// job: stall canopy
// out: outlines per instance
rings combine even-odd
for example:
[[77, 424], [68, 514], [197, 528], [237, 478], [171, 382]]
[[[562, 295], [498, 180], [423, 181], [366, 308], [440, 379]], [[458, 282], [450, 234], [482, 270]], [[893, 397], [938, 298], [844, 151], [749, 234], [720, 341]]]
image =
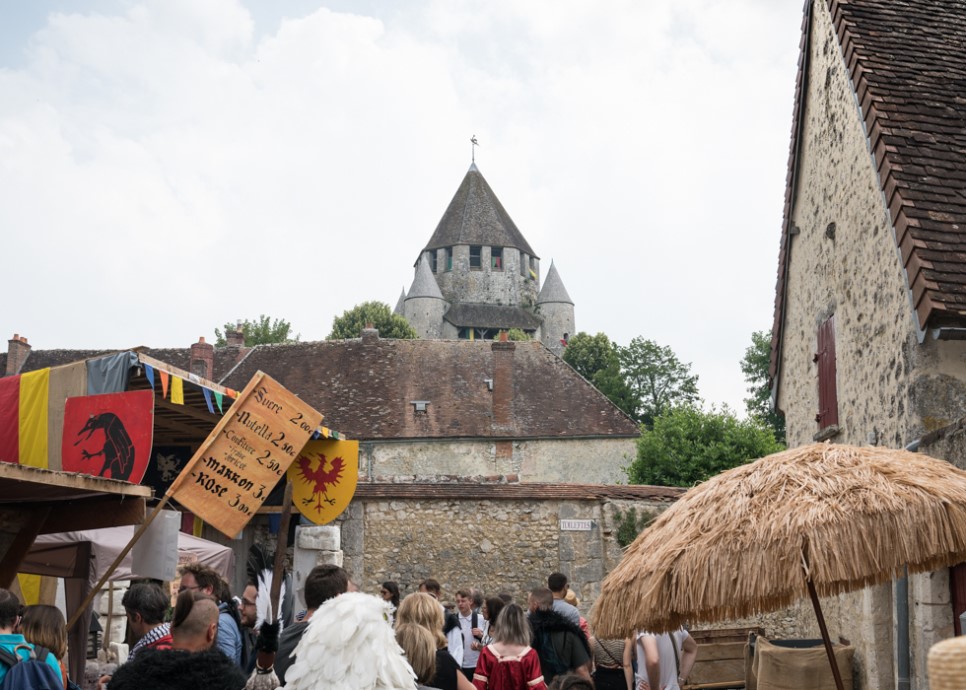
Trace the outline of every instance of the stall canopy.
[[[104, 574], [135, 533], [134, 525], [108, 528], [48, 534], [38, 537], [20, 564], [20, 572], [65, 578], [65, 590], [67, 602], [67, 617], [71, 618], [91, 588]], [[181, 562], [197, 561], [211, 567], [224, 577], [228, 578], [234, 567], [234, 554], [231, 548], [180, 532], [178, 536], [178, 555]], [[72, 677], [82, 677], [86, 656], [86, 639], [91, 614], [88, 609], [69, 632], [70, 670]], [[132, 571], [132, 555], [128, 553], [111, 575], [109, 581], [128, 580], [141, 574]]]

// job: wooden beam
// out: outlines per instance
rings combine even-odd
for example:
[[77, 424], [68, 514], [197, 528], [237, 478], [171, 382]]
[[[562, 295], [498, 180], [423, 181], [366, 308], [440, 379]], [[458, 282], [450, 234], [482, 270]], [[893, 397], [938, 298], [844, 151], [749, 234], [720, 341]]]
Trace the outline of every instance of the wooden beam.
[[103, 495], [97, 497], [66, 502], [57, 504], [56, 509], [50, 513], [40, 533], [48, 534], [52, 533], [140, 524], [144, 520], [146, 513], [145, 499], [140, 497], [119, 498], [115, 496]]
[[24, 517], [24, 521], [18, 533], [0, 560], [0, 587], [9, 588], [15, 577], [21, 562], [33, 543], [36, 537], [40, 532], [52, 508], [46, 506], [27, 511], [20, 510]]

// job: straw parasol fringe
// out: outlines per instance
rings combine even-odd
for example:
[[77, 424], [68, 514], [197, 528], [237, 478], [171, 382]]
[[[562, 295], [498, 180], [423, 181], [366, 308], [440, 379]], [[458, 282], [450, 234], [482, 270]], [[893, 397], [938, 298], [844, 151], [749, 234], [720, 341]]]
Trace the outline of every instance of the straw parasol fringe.
[[688, 491], [631, 544], [620, 564], [607, 577], [591, 617], [594, 628], [602, 638], [624, 637], [635, 630], [667, 631], [687, 622], [712, 622], [749, 616], [790, 605], [808, 594], [803, 567], [805, 562], [819, 596], [835, 595], [891, 580], [907, 564], [911, 572], [928, 571], [966, 559], [966, 474], [946, 462], [920, 454], [884, 449], [815, 444], [779, 453], [726, 472]]

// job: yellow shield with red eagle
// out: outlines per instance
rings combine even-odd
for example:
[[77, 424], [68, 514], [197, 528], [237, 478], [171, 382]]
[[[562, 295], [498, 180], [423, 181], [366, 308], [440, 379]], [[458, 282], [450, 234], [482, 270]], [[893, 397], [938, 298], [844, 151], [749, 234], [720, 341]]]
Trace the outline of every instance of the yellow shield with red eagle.
[[358, 476], [358, 440], [328, 440], [308, 441], [288, 470], [288, 478], [293, 486], [293, 502], [300, 512], [315, 524], [323, 525], [338, 517], [350, 503], [356, 488]]

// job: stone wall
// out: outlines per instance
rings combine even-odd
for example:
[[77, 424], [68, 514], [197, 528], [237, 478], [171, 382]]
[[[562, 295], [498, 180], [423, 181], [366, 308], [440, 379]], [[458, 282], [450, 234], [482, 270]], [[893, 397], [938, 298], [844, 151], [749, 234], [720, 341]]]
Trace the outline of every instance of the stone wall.
[[[528, 269], [521, 275], [519, 250], [509, 247], [503, 247], [503, 270], [492, 269], [491, 264], [491, 247], [483, 245], [481, 251], [481, 268], [469, 269], [469, 245], [455, 245], [453, 249], [453, 268], [449, 271], [445, 270], [445, 253], [443, 249], [437, 250], [437, 269], [435, 277], [443, 295], [450, 303], [464, 302], [524, 306], [535, 304], [538, 282], [530, 279]], [[539, 264], [535, 269], [539, 277]]]
[[[531, 588], [545, 586], [548, 573], [558, 571], [566, 573], [581, 600], [581, 612], [586, 616], [599, 592], [604, 575], [619, 562], [621, 552], [615, 540], [612, 503], [606, 501], [514, 500], [387, 500], [362, 502], [354, 501], [348, 518], [341, 521], [345, 566], [365, 591], [376, 592], [382, 580], [397, 580], [404, 595], [415, 590], [421, 580], [431, 576], [441, 582], [444, 598], [452, 598], [459, 587], [477, 586], [489, 595], [507, 590], [519, 603]], [[591, 520], [591, 530], [571, 531], [561, 529], [561, 520]], [[639, 501], [635, 506], [662, 511], [668, 503]]]
[[627, 481], [626, 467], [636, 455], [635, 439], [602, 438], [598, 439], [539, 439], [519, 441], [495, 441], [487, 439], [456, 441], [383, 441], [378, 443], [366, 442], [360, 445], [360, 477], [372, 481], [430, 481], [463, 479], [477, 477], [507, 477], [519, 482], [558, 482], [598, 484], [622, 483]]
[[[818, 429], [814, 418], [818, 409], [817, 366], [813, 361], [819, 324], [834, 313], [839, 431], [831, 440], [858, 445], [870, 444], [901, 448], [931, 429], [939, 428], [966, 414], [966, 343], [935, 341], [917, 330], [890, 220], [868, 146], [858, 106], [825, 2], [813, 4], [806, 105], [798, 155], [798, 176], [791, 220], [797, 232], [790, 239], [777, 407], [785, 413], [789, 446], [811, 442]], [[877, 690], [893, 687], [895, 680], [895, 609], [892, 585], [885, 585], [823, 601], [826, 617], [833, 635], [841, 634], [855, 643], [857, 687]], [[946, 572], [910, 577], [910, 627], [913, 687], [926, 687], [925, 654], [928, 643], [952, 629]], [[811, 608], [799, 606], [779, 621], [782, 628], [815, 634]]]

